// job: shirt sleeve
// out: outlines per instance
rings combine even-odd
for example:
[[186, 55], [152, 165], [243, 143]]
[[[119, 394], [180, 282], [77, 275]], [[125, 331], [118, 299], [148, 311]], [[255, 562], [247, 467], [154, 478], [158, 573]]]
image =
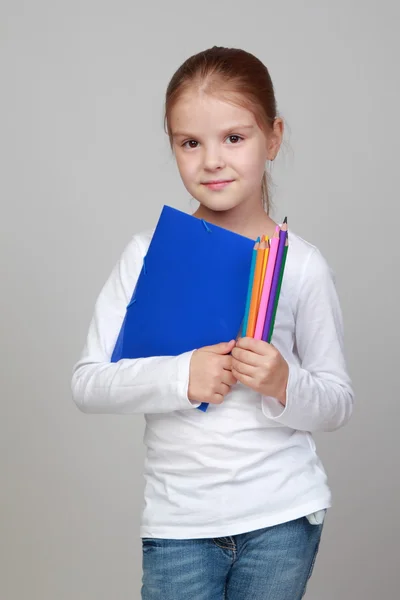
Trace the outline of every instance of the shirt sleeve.
[[265, 416], [293, 429], [309, 431], [333, 431], [345, 425], [350, 418], [353, 410], [354, 396], [351, 383], [345, 364], [344, 349], [343, 319], [332, 271], [318, 249], [314, 248], [309, 257], [300, 286], [295, 316], [295, 345], [300, 364], [290, 363], [285, 406], [273, 397], [262, 396], [262, 409]]
[[190, 362], [193, 351], [187, 352], [178, 356], [162, 356], [132, 359], [122, 359], [115, 363], [110, 362], [112, 354], [125, 314], [127, 305], [131, 297], [143, 264], [143, 256], [138, 242], [134, 236], [125, 249], [97, 298], [85, 345], [80, 358], [73, 368], [71, 385], [73, 400], [81, 411], [87, 413], [110, 413], [123, 414], [146, 413], [163, 413], [178, 410], [192, 409], [200, 405], [190, 401], [187, 395], [189, 380]]

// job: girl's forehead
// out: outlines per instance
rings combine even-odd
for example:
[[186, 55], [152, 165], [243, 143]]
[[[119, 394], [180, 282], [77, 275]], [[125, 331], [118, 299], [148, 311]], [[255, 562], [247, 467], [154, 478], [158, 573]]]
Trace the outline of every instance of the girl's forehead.
[[235, 104], [232, 97], [232, 101], [213, 95], [201, 93], [187, 93], [178, 100], [172, 109], [170, 114], [171, 122], [171, 126], [175, 127], [184, 123], [192, 124], [204, 122], [210, 125], [215, 122], [221, 126], [227, 123], [249, 125], [255, 125], [255, 119], [253, 113], [245, 107]]

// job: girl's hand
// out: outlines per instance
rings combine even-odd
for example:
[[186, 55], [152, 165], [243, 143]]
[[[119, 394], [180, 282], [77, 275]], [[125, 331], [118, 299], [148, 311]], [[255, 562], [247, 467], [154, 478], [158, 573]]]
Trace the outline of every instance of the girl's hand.
[[230, 387], [237, 382], [231, 371], [232, 363], [232, 357], [230, 354], [235, 345], [235, 340], [228, 342], [224, 342], [214, 345], [201, 348], [193, 352], [190, 364], [190, 370], [188, 392], [188, 397], [191, 402], [204, 402], [214, 404], [221, 404], [226, 394], [230, 391]]
[[272, 345], [266, 342], [248, 337], [245, 337], [238, 340], [235, 347], [232, 351], [232, 373], [238, 381], [251, 388], [262, 395], [271, 396], [279, 400], [283, 406], [286, 404], [286, 389], [288, 380], [289, 370], [288, 364], [277, 349]]

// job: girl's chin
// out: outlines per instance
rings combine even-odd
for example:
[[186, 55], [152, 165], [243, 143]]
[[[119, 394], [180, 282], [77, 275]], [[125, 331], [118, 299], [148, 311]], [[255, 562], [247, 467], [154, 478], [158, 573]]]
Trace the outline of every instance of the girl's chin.
[[240, 202], [235, 203], [233, 202], [211, 202], [213, 203], [207, 202], [199, 201], [201, 206], [202, 207], [207, 210], [209, 210], [215, 212], [228, 212], [237, 208], [240, 204]]
[[216, 194], [215, 198], [205, 197], [202, 194], [197, 200], [202, 207], [209, 210], [216, 212], [229, 211], [236, 208], [241, 204], [242, 204], [242, 200], [225, 197], [221, 194], [221, 195]]

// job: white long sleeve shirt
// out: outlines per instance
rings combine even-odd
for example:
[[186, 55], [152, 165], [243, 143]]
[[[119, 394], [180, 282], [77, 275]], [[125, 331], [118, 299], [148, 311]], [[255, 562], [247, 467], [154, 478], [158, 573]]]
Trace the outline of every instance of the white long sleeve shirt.
[[319, 250], [292, 232], [272, 342], [289, 364], [286, 407], [273, 397], [262, 396], [240, 383], [235, 384], [221, 405], [209, 405], [207, 412], [198, 411], [187, 395], [192, 351], [173, 357], [168, 356], [110, 361], [116, 340], [154, 230], [134, 235], [98, 296], [83, 352], [73, 371], [72, 390], [75, 403], [85, 413], [144, 414], [146, 423], [144, 442], [147, 450], [144, 469], [145, 493], [140, 536], [178, 539], [224, 537], [263, 528], [322, 511], [331, 506], [331, 495], [324, 469], [316, 453], [312, 432], [337, 430], [349, 420], [353, 405], [353, 393], [344, 358], [342, 316], [331, 270]]

